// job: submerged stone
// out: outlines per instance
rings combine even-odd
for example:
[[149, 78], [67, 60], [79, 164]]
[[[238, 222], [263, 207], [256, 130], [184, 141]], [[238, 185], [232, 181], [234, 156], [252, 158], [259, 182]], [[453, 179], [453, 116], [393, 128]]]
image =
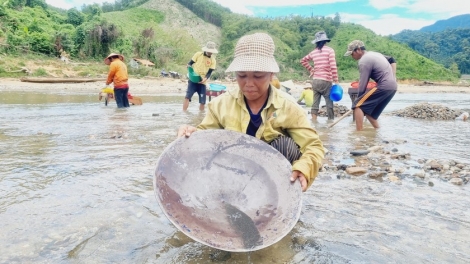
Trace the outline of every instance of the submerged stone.
[[368, 150], [352, 150], [354, 151], [350, 151], [350, 153], [351, 155], [356, 156], [366, 155], [371, 152]]

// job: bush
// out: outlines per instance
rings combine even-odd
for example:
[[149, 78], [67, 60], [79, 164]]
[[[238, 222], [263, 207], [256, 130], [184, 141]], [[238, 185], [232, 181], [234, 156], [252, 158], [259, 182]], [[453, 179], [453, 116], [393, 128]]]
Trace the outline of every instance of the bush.
[[39, 77], [43, 76], [47, 76], [48, 75], [46, 70], [42, 68], [39, 68], [33, 72], [33, 76]]

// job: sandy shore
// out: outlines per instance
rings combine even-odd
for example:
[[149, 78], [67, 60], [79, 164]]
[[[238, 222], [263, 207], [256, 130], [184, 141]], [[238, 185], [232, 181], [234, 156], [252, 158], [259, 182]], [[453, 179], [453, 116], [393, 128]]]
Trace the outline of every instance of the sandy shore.
[[[60, 93], [99, 93], [100, 90], [105, 87], [105, 81], [99, 82], [73, 83], [40, 83], [22, 82], [18, 79], [4, 78], [0, 80], [0, 91], [30, 91]], [[187, 86], [186, 80], [182, 80], [169, 78], [144, 78], [140, 79], [129, 79], [130, 89], [130, 93], [134, 95], [148, 95], [165, 94], [184, 93]], [[470, 86], [455, 86], [433, 85], [421, 85], [399, 84], [398, 93], [470, 93]], [[236, 82], [218, 82], [228, 87], [236, 86]], [[341, 84], [346, 94], [351, 83], [341, 83]], [[300, 93], [300, 89], [293, 89], [292, 94]]]

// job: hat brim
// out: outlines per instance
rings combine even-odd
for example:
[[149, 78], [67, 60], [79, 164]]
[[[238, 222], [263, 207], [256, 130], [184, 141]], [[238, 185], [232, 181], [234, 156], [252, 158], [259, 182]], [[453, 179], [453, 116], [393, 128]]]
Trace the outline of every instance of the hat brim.
[[217, 54], [218, 52], [218, 50], [216, 49], [211, 49], [204, 47], [202, 50], [205, 52], [214, 53], [212, 54]]
[[324, 41], [329, 42], [332, 40], [328, 39], [321, 39], [323, 40], [317, 40], [319, 41], [315, 40], [314, 40], [310, 43], [314, 44], [319, 43], [317, 42]]
[[244, 55], [246, 56], [239, 56], [234, 58], [234, 59], [225, 72], [251, 71], [266, 72], [279, 73], [279, 67], [274, 57], [258, 56], [248, 55], [250, 56]]
[[354, 52], [352, 51], [348, 51], [343, 55], [345, 56], [349, 56]]
[[107, 65], [110, 65], [111, 61], [111, 57], [113, 56], [117, 56], [116, 55], [120, 57], [118, 58], [122, 61], [124, 61], [124, 56], [119, 54], [115, 54], [113, 53], [109, 55], [107, 55], [109, 56], [104, 59], [104, 63]]
[[285, 87], [289, 89], [294, 89], [295, 87], [295, 85], [292, 80], [288, 80], [288, 81], [281, 82], [280, 84]]

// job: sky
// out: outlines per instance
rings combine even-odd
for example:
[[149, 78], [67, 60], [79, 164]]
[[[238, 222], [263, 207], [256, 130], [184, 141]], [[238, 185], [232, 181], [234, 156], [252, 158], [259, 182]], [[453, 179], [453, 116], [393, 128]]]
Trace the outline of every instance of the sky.
[[[362, 25], [380, 35], [388, 35], [398, 33], [406, 29], [413, 30], [417, 30], [434, 23], [439, 20], [444, 20], [457, 15], [466, 14], [470, 13], [470, 0], [212, 0], [229, 9], [233, 12], [258, 17], [273, 17], [293, 15], [310, 16], [318, 16], [333, 17], [335, 13], [339, 13], [342, 22], [350, 22]], [[103, 3], [103, 2], [114, 3], [114, 0], [46, 0], [47, 4], [66, 9], [74, 7], [79, 8], [84, 4]]]

